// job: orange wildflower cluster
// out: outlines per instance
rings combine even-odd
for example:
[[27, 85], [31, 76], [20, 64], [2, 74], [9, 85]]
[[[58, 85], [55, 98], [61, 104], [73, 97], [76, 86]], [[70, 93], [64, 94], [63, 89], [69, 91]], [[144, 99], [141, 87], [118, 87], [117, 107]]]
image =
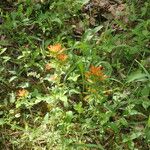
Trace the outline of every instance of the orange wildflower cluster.
[[56, 58], [61, 61], [66, 61], [68, 57], [69, 56], [65, 54], [64, 51], [65, 49], [61, 47], [63, 46], [59, 43], [58, 43], [54, 45], [49, 45], [48, 48], [48, 50], [54, 54], [56, 55], [54, 55], [55, 57]]
[[29, 92], [25, 89], [21, 89], [17, 91], [17, 95], [19, 98], [26, 97], [27, 96]]
[[47, 63], [45, 66], [45, 70], [47, 71], [52, 69], [52, 67], [50, 63]]
[[48, 48], [49, 51], [52, 52], [57, 53], [63, 50], [61, 44], [57, 43], [59, 44], [51, 45], [49, 45]]
[[65, 61], [68, 57], [68, 55], [64, 54], [60, 54], [56, 57], [61, 61]]
[[102, 81], [108, 77], [103, 73], [103, 67], [101, 66], [97, 67], [92, 65], [90, 66], [90, 70], [85, 74], [87, 78], [94, 78], [99, 80]]

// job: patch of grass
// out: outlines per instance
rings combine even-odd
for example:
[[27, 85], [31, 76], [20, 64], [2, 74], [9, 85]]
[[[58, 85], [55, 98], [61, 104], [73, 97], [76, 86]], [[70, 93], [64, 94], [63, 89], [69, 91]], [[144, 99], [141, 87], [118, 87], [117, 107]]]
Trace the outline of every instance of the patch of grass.
[[10, 1], [0, 2], [1, 23], [0, 28], [0, 123], [0, 148], [3, 149], [47, 150], [68, 150], [66, 149], [88, 150], [92, 149], [99, 150], [118, 150], [122, 149], [137, 150], [149, 150], [150, 133], [149, 131], [150, 125], [149, 109], [150, 87], [149, 59], [150, 39], [149, 1], [138, 1], [141, 5], [140, 9], [135, 1], [130, 2], [124, 1], [111, 3], [109, 0], [104, 2], [86, 1], [71, 0], [45, 1], [34, 1], [30, 0], [24, 1], [20, 1], [16, 2]]

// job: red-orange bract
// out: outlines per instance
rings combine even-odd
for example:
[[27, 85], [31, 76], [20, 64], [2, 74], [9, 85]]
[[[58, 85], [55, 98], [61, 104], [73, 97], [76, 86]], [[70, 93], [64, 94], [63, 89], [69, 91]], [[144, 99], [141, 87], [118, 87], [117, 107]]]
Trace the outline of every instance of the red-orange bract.
[[66, 60], [68, 57], [69, 56], [63, 53], [61, 54], [60, 54], [56, 57], [61, 61], [66, 61]]
[[63, 46], [59, 43], [58, 43], [54, 45], [49, 45], [48, 48], [49, 51], [54, 53], [58, 53], [64, 51], [65, 49], [61, 47]]
[[59, 43], [58, 43], [54, 45], [50, 45], [48, 46], [48, 50], [52, 53], [52, 57], [58, 59], [58, 60], [63, 62], [67, 60], [68, 57], [69, 56], [64, 53], [65, 48], [62, 48], [61, 44]]
[[52, 67], [50, 63], [47, 63], [45, 66], [45, 70], [47, 71], [52, 69]]
[[96, 66], [91, 65], [89, 70], [90, 71], [86, 72], [85, 76], [88, 78], [92, 78], [93, 77], [101, 81], [102, 81], [108, 77], [103, 73], [103, 67], [101, 66], [96, 67]]
[[21, 89], [17, 91], [17, 95], [19, 98], [24, 97], [26, 97], [27, 96], [29, 92], [25, 89]]

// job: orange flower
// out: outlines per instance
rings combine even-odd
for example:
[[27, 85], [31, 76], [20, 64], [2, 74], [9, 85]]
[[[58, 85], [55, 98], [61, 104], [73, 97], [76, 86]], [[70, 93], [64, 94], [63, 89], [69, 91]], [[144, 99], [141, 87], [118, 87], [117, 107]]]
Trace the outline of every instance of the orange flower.
[[102, 81], [103, 80], [107, 78], [107, 77], [103, 72], [103, 67], [101, 66], [97, 67], [92, 65], [91, 67], [90, 65], [90, 71], [89, 71], [84, 75], [88, 78], [95, 77]]
[[25, 89], [20, 89], [19, 91], [18, 89], [17, 96], [21, 98], [22, 97], [26, 97], [27, 96], [29, 92]]
[[52, 69], [52, 67], [50, 63], [49, 63], [45, 65], [45, 70], [47, 71], [51, 69]]
[[103, 71], [102, 73], [103, 67], [102, 66], [96, 67], [92, 65], [90, 68], [90, 72], [92, 75], [99, 76], [103, 75]]
[[66, 60], [68, 57], [68, 55], [64, 54], [60, 54], [56, 57], [61, 61], [66, 61]]
[[64, 51], [64, 50], [61, 45], [62, 44], [58, 43], [54, 45], [49, 45], [48, 48], [49, 51], [52, 52], [56, 53]]

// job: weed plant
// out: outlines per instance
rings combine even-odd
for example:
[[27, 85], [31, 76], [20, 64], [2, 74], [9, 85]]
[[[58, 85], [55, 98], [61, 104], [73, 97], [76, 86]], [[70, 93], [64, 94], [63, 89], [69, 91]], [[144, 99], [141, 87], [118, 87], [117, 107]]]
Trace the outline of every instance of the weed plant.
[[[101, 21], [93, 15], [99, 6], [94, 1], [64, 0], [39, 0], [13, 1], [8, 0], [0, 2], [0, 80], [0, 149], [5, 150], [108, 150], [150, 150], [150, 144], [150, 72], [149, 74], [150, 60], [149, 56], [150, 50], [150, 4], [148, 0], [121, 1], [113, 5], [109, 0], [110, 12], [114, 15], [112, 19], [103, 13], [108, 11], [104, 9], [106, 1], [101, 9]], [[114, 5], [116, 9], [120, 14], [113, 12]], [[89, 12], [82, 10], [85, 6]]]

